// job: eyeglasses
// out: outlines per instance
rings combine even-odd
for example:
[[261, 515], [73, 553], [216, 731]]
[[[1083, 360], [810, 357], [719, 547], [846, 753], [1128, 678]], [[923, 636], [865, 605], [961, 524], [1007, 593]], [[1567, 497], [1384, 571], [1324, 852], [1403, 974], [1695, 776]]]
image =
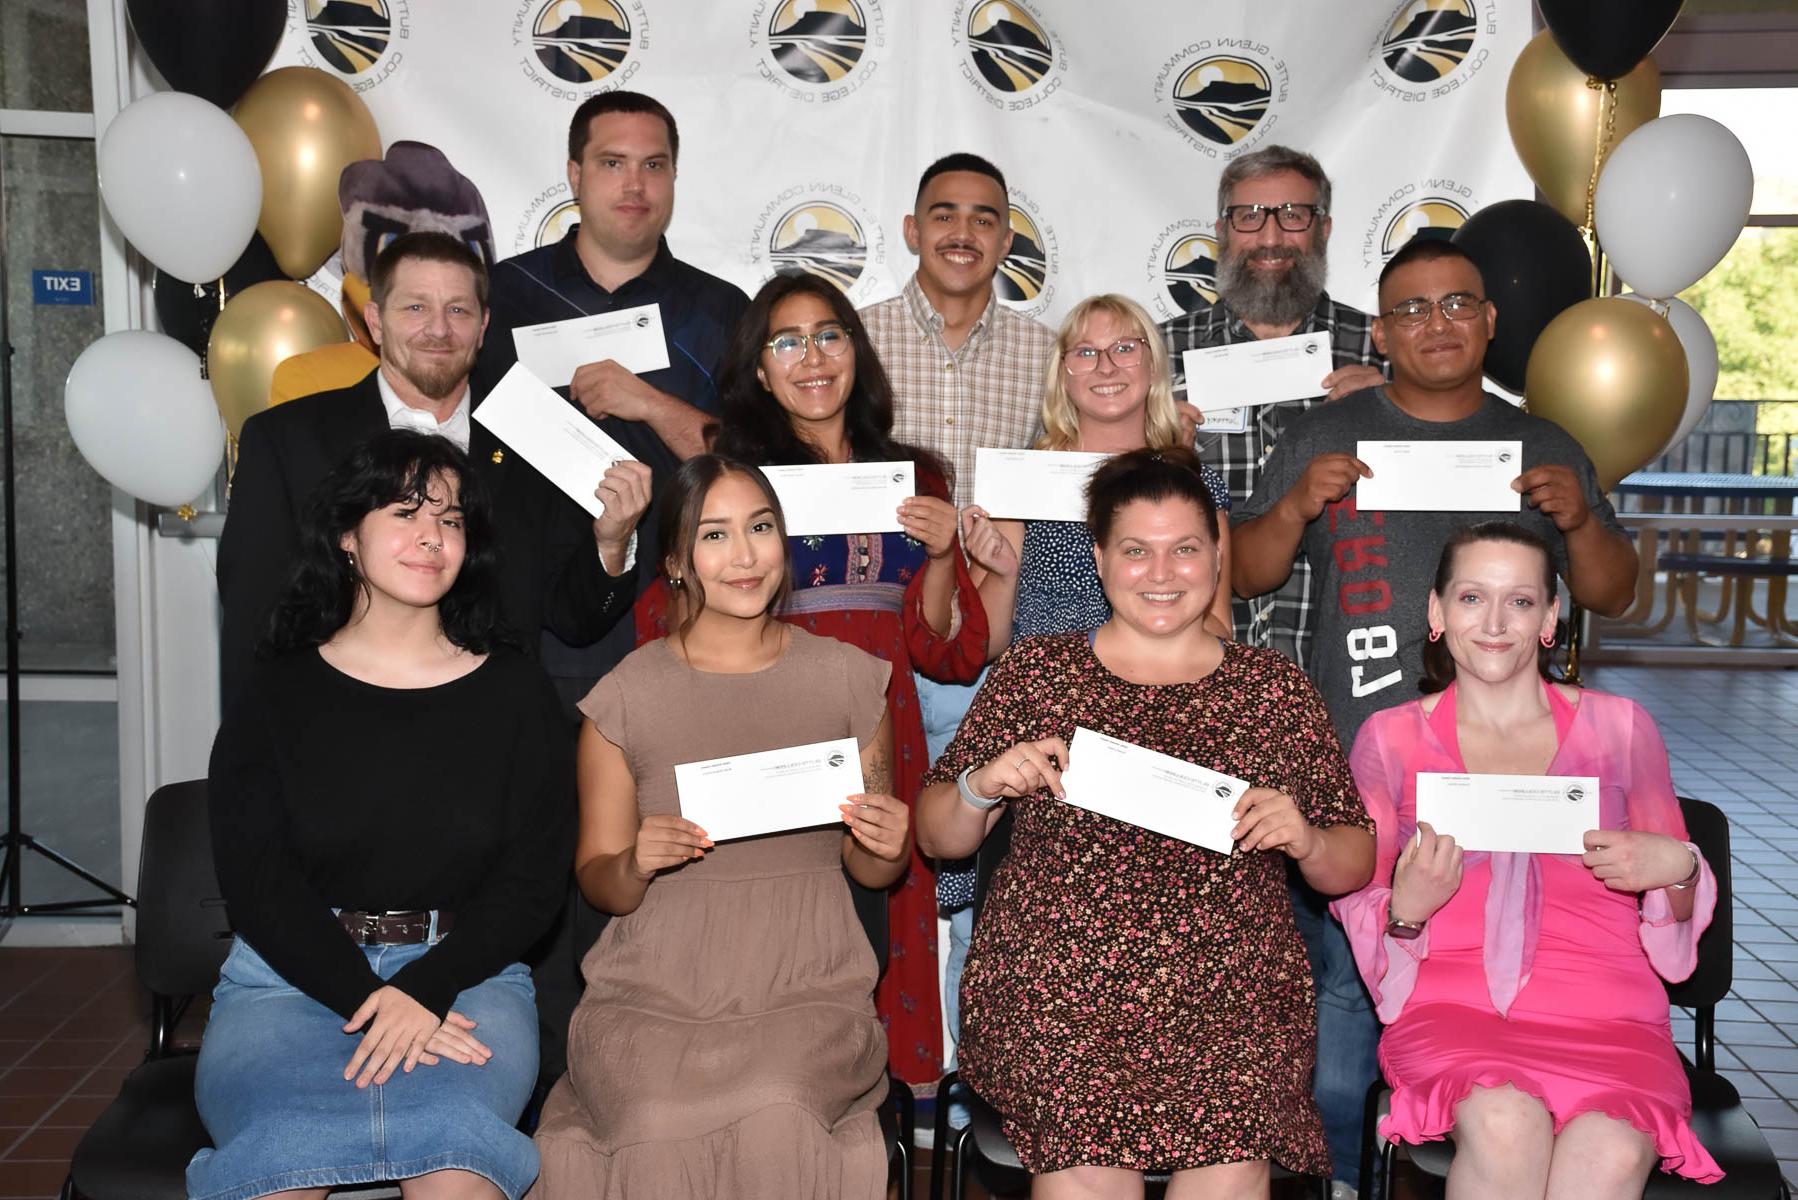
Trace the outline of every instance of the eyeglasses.
[[1241, 233], [1253, 233], [1262, 230], [1270, 213], [1274, 216], [1280, 230], [1295, 233], [1309, 230], [1317, 217], [1326, 215], [1326, 210], [1315, 204], [1286, 203], [1281, 205], [1243, 204], [1225, 206], [1222, 214], [1232, 230]]
[[777, 362], [784, 364], [796, 362], [805, 356], [809, 347], [815, 346], [822, 355], [829, 357], [841, 356], [852, 345], [848, 332], [839, 326], [828, 326], [809, 334], [795, 333], [781, 333], [763, 344]]
[[1145, 359], [1144, 338], [1123, 338], [1108, 347], [1078, 346], [1067, 350], [1063, 356], [1064, 367], [1070, 375], [1083, 375], [1095, 372], [1098, 368], [1101, 355], [1107, 356], [1116, 369], [1127, 370], [1140, 366]]
[[1445, 319], [1452, 321], [1464, 321], [1473, 319], [1482, 313], [1486, 299], [1467, 293], [1452, 293], [1436, 301], [1425, 298], [1412, 298], [1401, 302], [1382, 314], [1400, 327], [1414, 327], [1426, 324], [1430, 320], [1433, 309], [1439, 309]]

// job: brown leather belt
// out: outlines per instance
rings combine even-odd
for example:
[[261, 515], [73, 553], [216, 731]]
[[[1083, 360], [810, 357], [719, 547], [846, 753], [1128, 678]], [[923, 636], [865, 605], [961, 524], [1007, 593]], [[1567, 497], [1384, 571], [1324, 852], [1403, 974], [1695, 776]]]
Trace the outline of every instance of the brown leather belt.
[[[432, 934], [432, 910], [388, 912], [368, 912], [342, 909], [337, 915], [340, 923], [356, 944], [364, 946], [417, 944], [429, 941]], [[436, 935], [440, 938], [453, 928], [453, 914], [446, 910], [436, 910]]]

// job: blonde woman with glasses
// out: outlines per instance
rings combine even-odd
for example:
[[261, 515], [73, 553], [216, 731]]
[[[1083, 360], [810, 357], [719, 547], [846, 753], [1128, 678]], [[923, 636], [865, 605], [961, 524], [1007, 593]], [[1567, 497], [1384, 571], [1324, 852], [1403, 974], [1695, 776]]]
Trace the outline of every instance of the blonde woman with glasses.
[[[1079, 302], [1063, 321], [1045, 382], [1042, 419], [1045, 432], [1033, 448], [1041, 450], [1119, 453], [1140, 449], [1190, 448], [1193, 439], [1174, 401], [1168, 354], [1150, 316], [1136, 303], [1118, 294], [1102, 294]], [[1083, 522], [995, 520], [979, 506], [963, 508], [964, 545], [984, 574], [978, 586], [989, 624], [989, 662], [1022, 637], [1094, 629], [1109, 619], [1112, 613], [1100, 586], [1092, 538]], [[1227, 640], [1231, 632], [1228, 587], [1218, 589], [1206, 615], [1206, 628]], [[1220, 514], [1229, 512], [1230, 497], [1222, 477], [1202, 467], [1202, 479]], [[1229, 535], [1227, 521], [1219, 521], [1218, 551], [1224, 579], [1229, 579]]]

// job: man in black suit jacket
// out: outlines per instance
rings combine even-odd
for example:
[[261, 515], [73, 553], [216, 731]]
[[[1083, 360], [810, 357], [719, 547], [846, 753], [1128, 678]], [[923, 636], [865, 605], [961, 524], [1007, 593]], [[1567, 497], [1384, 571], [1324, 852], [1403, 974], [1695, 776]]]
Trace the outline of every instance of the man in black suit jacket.
[[443, 233], [413, 233], [394, 240], [375, 262], [366, 317], [382, 354], [378, 369], [349, 388], [303, 397], [253, 416], [244, 425], [217, 564], [222, 607], [221, 668], [224, 703], [229, 705], [247, 680], [271, 612], [285, 588], [297, 543], [299, 518], [317, 481], [355, 445], [384, 429], [404, 426], [440, 433], [466, 446], [473, 466], [492, 498], [501, 560], [501, 610], [524, 650], [535, 655], [542, 628], [577, 646], [598, 641], [630, 606], [637, 591], [630, 551], [633, 530], [649, 499], [649, 470], [640, 463], [620, 463], [609, 469], [596, 491], [607, 510], [597, 521], [469, 417], [474, 401], [468, 380], [487, 322], [487, 275], [483, 261], [462, 242]]

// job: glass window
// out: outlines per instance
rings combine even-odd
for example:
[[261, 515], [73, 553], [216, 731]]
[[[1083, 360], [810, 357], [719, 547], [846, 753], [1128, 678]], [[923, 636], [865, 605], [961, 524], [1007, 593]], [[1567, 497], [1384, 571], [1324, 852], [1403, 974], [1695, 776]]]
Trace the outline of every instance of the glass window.
[[91, 73], [85, 0], [5, 0], [0, 5], [0, 108], [65, 112], [92, 112]]

